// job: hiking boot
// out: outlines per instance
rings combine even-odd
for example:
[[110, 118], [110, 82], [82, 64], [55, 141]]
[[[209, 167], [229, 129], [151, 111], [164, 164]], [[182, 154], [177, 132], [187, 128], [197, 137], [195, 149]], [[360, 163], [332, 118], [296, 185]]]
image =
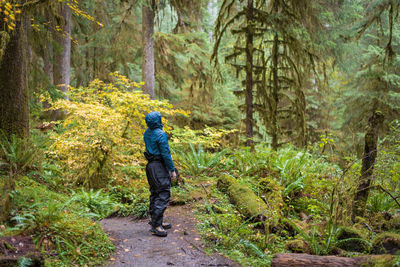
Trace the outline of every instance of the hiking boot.
[[163, 223], [162, 226], [164, 229], [171, 229], [172, 227], [171, 223]]
[[[172, 228], [172, 224], [170, 223], [163, 223], [162, 226], [165, 230], [170, 229]], [[148, 224], [152, 226], [153, 226], [151, 220]]]
[[168, 232], [164, 230], [162, 226], [161, 226], [154, 228], [153, 226], [150, 231], [151, 231], [153, 235], [159, 236], [162, 237], [166, 237], [168, 233], [166, 233]]

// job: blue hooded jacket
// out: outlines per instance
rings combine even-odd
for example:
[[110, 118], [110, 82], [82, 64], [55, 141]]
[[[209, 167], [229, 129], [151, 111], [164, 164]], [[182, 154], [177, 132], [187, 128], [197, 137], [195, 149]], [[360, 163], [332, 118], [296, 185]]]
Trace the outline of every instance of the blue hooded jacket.
[[144, 134], [144, 140], [147, 150], [150, 154], [162, 157], [166, 166], [169, 171], [174, 171], [175, 169], [172, 159], [169, 147], [167, 135], [163, 130], [163, 126], [161, 120], [161, 116], [160, 112], [151, 112], [145, 116], [145, 120], [148, 127]]

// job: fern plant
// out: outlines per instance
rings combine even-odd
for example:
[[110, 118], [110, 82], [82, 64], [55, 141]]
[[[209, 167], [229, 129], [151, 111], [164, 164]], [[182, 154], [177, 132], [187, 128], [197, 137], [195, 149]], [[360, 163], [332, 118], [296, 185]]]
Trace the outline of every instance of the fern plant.
[[80, 191], [72, 193], [73, 197], [68, 202], [76, 202], [83, 206], [86, 210], [88, 212], [92, 213], [93, 217], [97, 219], [103, 218], [107, 216], [113, 212], [117, 206], [117, 204], [109, 195], [105, 193], [101, 190], [95, 191], [91, 188], [88, 192], [82, 189]]
[[19, 138], [15, 135], [11, 135], [9, 138], [4, 132], [0, 132], [0, 170], [9, 174], [14, 176], [20, 174], [24, 171], [27, 170], [28, 166], [32, 163], [35, 157], [36, 151], [34, 147], [26, 142], [26, 140]]
[[215, 153], [209, 153], [204, 150], [201, 144], [198, 145], [197, 150], [193, 144], [189, 144], [190, 151], [188, 153], [182, 152], [184, 151], [179, 152], [179, 161], [183, 168], [191, 175], [198, 175], [206, 171], [211, 171], [217, 167], [222, 161], [228, 150], [223, 150], [219, 152]]
[[11, 198], [10, 194], [14, 191], [16, 179], [24, 172], [26, 171], [35, 158], [36, 152], [35, 148], [31, 145], [28, 144], [26, 140], [20, 138], [15, 135], [8, 136], [5, 132], [0, 132], [0, 178], [4, 179], [2, 193], [0, 197], [0, 222], [7, 220], [10, 214], [11, 204]]

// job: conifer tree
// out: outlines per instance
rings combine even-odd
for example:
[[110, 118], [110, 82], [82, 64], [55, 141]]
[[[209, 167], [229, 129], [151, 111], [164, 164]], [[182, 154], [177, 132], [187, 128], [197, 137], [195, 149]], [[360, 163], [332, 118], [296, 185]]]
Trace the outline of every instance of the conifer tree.
[[154, 99], [155, 95], [154, 83], [155, 83], [154, 55], [154, 30], [155, 8], [155, 4], [154, 0], [148, 0], [143, 3], [142, 10], [142, 46], [143, 50], [142, 63], [142, 80], [145, 82], [144, 87], [144, 92], [150, 95], [151, 99]]
[[315, 67], [315, 62], [317, 51], [314, 47], [312, 32], [319, 28], [319, 22], [317, 17], [318, 11], [315, 7], [316, 1], [299, 2], [294, 0], [290, 1], [275, 0], [271, 1], [254, 1], [252, 9], [250, 5], [244, 5], [244, 1], [223, 1], [216, 26], [216, 32], [217, 39], [214, 49], [213, 59], [218, 60], [218, 50], [222, 37], [229, 28], [237, 38], [233, 53], [225, 58], [236, 69], [238, 74], [245, 71], [246, 89], [238, 93], [245, 96], [246, 124], [246, 134], [248, 139], [252, 134], [254, 124], [252, 115], [256, 111], [257, 119], [265, 125], [272, 140], [272, 147], [276, 150], [281, 143], [294, 141], [298, 146], [303, 146], [307, 143], [306, 136], [306, 120], [305, 116], [306, 106], [304, 91], [305, 85]]
[[[24, 137], [28, 136], [29, 130], [29, 96], [27, 80], [27, 61], [28, 57], [27, 52], [27, 30], [28, 16], [25, 11], [18, 14], [15, 11], [15, 21], [9, 23], [3, 23], [6, 18], [3, 12], [0, 15], [1, 24], [0, 25], [0, 130], [5, 131], [8, 135], [15, 134], [20, 137]], [[15, 7], [10, 7], [10, 11]]]
[[54, 84], [64, 93], [68, 91], [68, 87], [70, 84], [71, 55], [71, 38], [72, 40], [71, 31], [71, 9], [68, 5], [68, 3], [59, 3], [59, 18], [55, 18], [57, 22], [56, 27], [58, 26], [61, 31], [56, 34], [57, 48], [54, 54]]

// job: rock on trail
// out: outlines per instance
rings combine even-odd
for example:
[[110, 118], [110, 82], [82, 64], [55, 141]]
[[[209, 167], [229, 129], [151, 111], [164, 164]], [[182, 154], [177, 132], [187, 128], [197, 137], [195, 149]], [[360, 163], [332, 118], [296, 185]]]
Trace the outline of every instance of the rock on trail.
[[204, 246], [199, 235], [196, 230], [196, 222], [189, 206], [176, 206], [168, 208], [165, 214], [165, 221], [171, 222], [173, 227], [168, 230], [168, 235], [165, 239], [152, 235], [149, 231], [150, 227], [148, 223], [149, 219], [139, 220], [133, 220], [130, 218], [117, 218], [105, 219], [101, 222], [105, 231], [110, 235], [111, 239], [116, 245], [116, 254], [112, 257], [107, 266], [111, 267], [130, 266], [144, 267], [179, 266], [239, 266], [238, 264], [218, 254], [209, 255], [204, 252], [203, 248]]

